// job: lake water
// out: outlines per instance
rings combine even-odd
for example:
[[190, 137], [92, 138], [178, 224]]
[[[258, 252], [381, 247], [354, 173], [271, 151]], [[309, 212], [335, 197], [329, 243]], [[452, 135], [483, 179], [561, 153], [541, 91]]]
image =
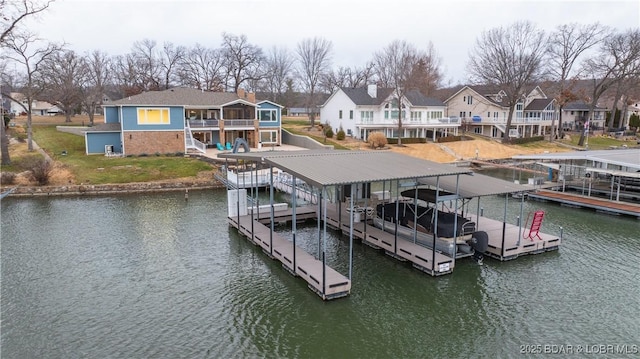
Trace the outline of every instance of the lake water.
[[[560, 250], [505, 262], [487, 259], [481, 267], [469, 260], [458, 261], [452, 275], [434, 278], [355, 241], [352, 295], [326, 303], [308, 289], [303, 279], [295, 278], [226, 224], [226, 192], [218, 190], [191, 191], [186, 202], [183, 192], [105, 197], [4, 199], [1, 204], [1, 349], [3, 358], [294, 358], [429, 358], [514, 357], [537, 352], [569, 351], [581, 354], [605, 354], [609, 357], [637, 357], [640, 333], [640, 221], [537, 202], [525, 202], [525, 213], [541, 208], [547, 212], [542, 232], [555, 233], [564, 227], [564, 242]], [[328, 263], [342, 273], [347, 273], [348, 239], [331, 232], [328, 245]], [[298, 244], [315, 254], [315, 225], [311, 223], [298, 229]], [[504, 198], [492, 197], [481, 200], [485, 216], [502, 219]], [[509, 200], [509, 222], [519, 214], [519, 201]]]

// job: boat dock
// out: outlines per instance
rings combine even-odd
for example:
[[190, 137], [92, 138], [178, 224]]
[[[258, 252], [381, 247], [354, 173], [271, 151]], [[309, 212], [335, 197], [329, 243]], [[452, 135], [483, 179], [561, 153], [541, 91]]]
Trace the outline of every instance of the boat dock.
[[[297, 195], [291, 195], [291, 209], [274, 204], [274, 185], [269, 187], [271, 204], [257, 207], [248, 207], [256, 200], [247, 197], [247, 190], [234, 186], [228, 190], [228, 222], [250, 241], [271, 257], [281, 262], [283, 267], [293, 275], [304, 279], [310, 288], [324, 300], [342, 297], [350, 294], [352, 282], [353, 254], [353, 239], [357, 239], [395, 259], [409, 262], [416, 268], [433, 276], [452, 273], [457, 261], [472, 256], [480, 262], [483, 253], [500, 260], [510, 260], [526, 254], [534, 254], [558, 249], [562, 238], [540, 233], [542, 217], [533, 233], [525, 236], [526, 228], [507, 224], [507, 201], [510, 196], [505, 196], [505, 218], [501, 221], [491, 220], [482, 216], [479, 197], [499, 194], [528, 192], [530, 188], [482, 175], [474, 174], [471, 170], [414, 158], [390, 152], [306, 150], [297, 152], [235, 153], [219, 155], [249, 163], [254, 162], [260, 164], [248, 168], [269, 168], [272, 178], [276, 169], [288, 174], [286, 182], [291, 192], [300, 195], [300, 188], [313, 197], [305, 198], [305, 206], [296, 205]], [[395, 212], [395, 230], [383, 226], [388, 219], [382, 219], [383, 230], [375, 226], [377, 205], [390, 201], [404, 202], [411, 201], [417, 206], [418, 192], [429, 190], [434, 198], [420, 199], [436, 209], [432, 224], [441, 235], [419, 231], [417, 225], [398, 224], [399, 212]], [[348, 274], [342, 274], [326, 265], [327, 228], [334, 228], [349, 237], [349, 253]], [[296, 225], [300, 220], [313, 219], [325, 225], [318, 225], [318, 238], [319, 246], [317, 255], [306, 252], [296, 245]], [[477, 227], [464, 234], [453, 229], [456, 224], [446, 218], [458, 218], [465, 227], [473, 215], [464, 212], [465, 201], [478, 197]], [[274, 225], [278, 223], [290, 223], [292, 230], [286, 234], [275, 232]], [[405, 197], [404, 193], [413, 188], [414, 198]], [[372, 192], [372, 185], [377, 187], [383, 191]], [[534, 231], [533, 224], [529, 231]]]
[[[249, 215], [228, 217], [228, 222], [242, 234], [252, 243], [260, 247], [268, 256], [281, 262], [283, 267], [294, 276], [301, 277], [308, 283], [308, 287], [324, 300], [339, 298], [350, 294], [351, 281], [346, 277], [312, 256], [278, 233], [274, 232], [262, 222], [270, 220], [270, 213], [266, 211], [265, 215], [261, 214], [261, 222], [257, 215]], [[296, 209], [296, 217], [307, 218], [316, 217], [314, 208], [300, 207]], [[277, 222], [293, 221], [293, 211], [289, 209], [284, 211], [278, 211]]]
[[521, 256], [542, 253], [550, 251], [558, 250], [561, 244], [561, 237], [545, 233], [532, 231], [528, 228], [522, 227], [492, 219], [472, 214], [471, 219], [475, 221], [479, 229], [487, 233], [489, 241], [488, 249], [485, 254], [495, 259], [503, 261], [512, 260]]
[[634, 216], [640, 219], [640, 204], [603, 199], [587, 196], [571, 193], [562, 192], [547, 190], [540, 190], [528, 194], [528, 198], [544, 201], [556, 202], [568, 206], [579, 208], [584, 208], [593, 209], [600, 212], [618, 215], [623, 215]]

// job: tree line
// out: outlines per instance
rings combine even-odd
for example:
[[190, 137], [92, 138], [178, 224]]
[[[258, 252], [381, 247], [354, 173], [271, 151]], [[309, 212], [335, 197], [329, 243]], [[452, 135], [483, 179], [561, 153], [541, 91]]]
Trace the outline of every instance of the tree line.
[[[52, 1], [23, 0], [19, 1], [0, 0], [0, 10], [10, 15], [3, 17], [0, 63], [2, 95], [9, 98], [11, 89], [19, 91], [25, 96], [29, 128], [32, 99], [44, 99], [56, 104], [65, 112], [67, 122], [72, 114], [81, 111], [88, 113], [91, 121], [107, 90], [115, 90], [117, 97], [125, 97], [148, 91], [184, 86], [210, 91], [236, 91], [240, 88], [263, 94], [271, 100], [287, 106], [292, 106], [292, 93], [299, 92], [305, 95], [305, 108], [318, 106], [318, 93], [330, 94], [340, 87], [357, 87], [373, 84], [394, 89], [395, 97], [402, 102], [407, 92], [415, 88], [428, 97], [443, 85], [442, 61], [431, 42], [423, 49], [406, 41], [396, 40], [377, 51], [363, 65], [334, 67], [332, 63], [333, 46], [331, 41], [320, 37], [302, 39], [293, 50], [283, 47], [272, 47], [266, 50], [250, 42], [247, 36], [223, 32], [219, 45], [196, 44], [188, 46], [146, 39], [134, 42], [129, 52], [122, 55], [111, 55], [97, 49], [81, 54], [61, 44], [43, 39], [7, 20], [23, 18], [35, 10], [44, 11]], [[594, 107], [606, 91], [614, 92], [614, 104], [625, 104], [640, 97], [640, 31], [636, 28], [621, 32], [599, 24], [564, 24], [547, 33], [531, 22], [520, 21], [509, 25], [494, 28], [481, 32], [469, 54], [467, 65], [469, 84], [492, 84], [504, 90], [509, 111], [507, 129], [511, 123], [516, 105], [525, 94], [526, 86], [548, 79], [557, 84], [556, 99], [560, 107], [580, 98]], [[588, 93], [579, 92], [573, 87], [577, 79], [590, 79], [593, 85]], [[403, 118], [400, 110], [397, 129], [402, 130]], [[558, 124], [553, 123], [554, 134], [561, 125], [561, 118]], [[315, 119], [312, 114], [309, 120], [313, 126]]]

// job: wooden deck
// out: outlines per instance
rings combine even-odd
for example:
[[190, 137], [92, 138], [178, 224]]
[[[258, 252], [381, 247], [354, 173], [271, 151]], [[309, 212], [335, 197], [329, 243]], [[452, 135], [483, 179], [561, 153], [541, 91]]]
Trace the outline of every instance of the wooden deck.
[[[455, 264], [453, 258], [437, 251], [435, 253], [435, 261], [434, 258], [434, 253], [431, 249], [399, 237], [397, 238], [392, 234], [375, 227], [368, 221], [353, 222], [353, 234], [354, 238], [360, 239], [366, 244], [377, 249], [383, 249], [387, 255], [402, 261], [410, 261], [414, 267], [433, 276], [437, 276], [447, 274], [452, 272]], [[337, 229], [348, 235], [350, 231], [350, 217], [345, 208], [343, 208], [339, 216], [334, 206], [327, 207], [327, 224], [332, 227]]]
[[270, 228], [249, 216], [228, 217], [228, 222], [248, 238], [251, 243], [261, 247], [263, 251], [273, 258], [279, 260], [286, 269], [295, 276], [300, 276], [308, 283], [308, 287], [325, 300], [333, 299], [346, 296], [350, 293], [351, 281], [346, 277], [323, 263], [292, 243], [277, 233], [271, 233]]
[[636, 204], [624, 202], [602, 199], [563, 192], [544, 190], [540, 190], [534, 193], [529, 193], [527, 197], [540, 200], [556, 202], [562, 204], [576, 207], [593, 209], [598, 211], [621, 215], [625, 215], [634, 216], [640, 219], [640, 204]]
[[[511, 260], [523, 255], [536, 254], [559, 249], [561, 242], [561, 237], [540, 232], [532, 239], [523, 237], [529, 234], [529, 228], [522, 227], [522, 234], [520, 227], [512, 224], [504, 223], [500, 221], [476, 215], [471, 215], [471, 219], [476, 222], [477, 230], [486, 232], [489, 240], [488, 250], [485, 254], [491, 257], [502, 261]], [[503, 245], [503, 232], [504, 234], [504, 248]], [[518, 244], [518, 237], [520, 240]]]

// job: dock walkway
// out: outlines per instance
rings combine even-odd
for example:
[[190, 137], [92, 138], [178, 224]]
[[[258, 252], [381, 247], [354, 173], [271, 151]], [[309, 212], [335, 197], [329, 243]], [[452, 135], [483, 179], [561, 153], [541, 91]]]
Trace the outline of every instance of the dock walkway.
[[624, 202], [602, 199], [575, 194], [570, 194], [565, 192], [561, 192], [546, 190], [540, 190], [534, 193], [528, 193], [528, 197], [531, 198], [540, 200], [556, 202], [567, 205], [576, 207], [593, 209], [598, 211], [625, 215], [634, 216], [640, 219], [640, 204], [636, 204]]
[[[292, 274], [302, 278], [307, 282], [309, 287], [324, 300], [342, 297], [350, 294], [351, 283], [349, 279], [306, 252], [276, 232], [272, 232], [267, 226], [249, 216], [228, 217], [228, 222], [233, 226], [238, 229], [241, 234], [245, 235], [250, 242], [261, 247], [263, 251], [271, 257], [280, 261], [284, 267]], [[279, 219], [284, 220], [284, 216]]]
[[[560, 237], [540, 232], [537, 235], [538, 239], [523, 238], [529, 234], [529, 228], [522, 227], [522, 233], [519, 235], [521, 228], [518, 226], [489, 218], [472, 214], [471, 219], [476, 222], [477, 230], [486, 232], [489, 240], [488, 247], [486, 254], [491, 257], [503, 261], [511, 260], [520, 256], [543, 253], [547, 251], [558, 250], [561, 243]], [[504, 247], [503, 244], [503, 231], [504, 233]]]

